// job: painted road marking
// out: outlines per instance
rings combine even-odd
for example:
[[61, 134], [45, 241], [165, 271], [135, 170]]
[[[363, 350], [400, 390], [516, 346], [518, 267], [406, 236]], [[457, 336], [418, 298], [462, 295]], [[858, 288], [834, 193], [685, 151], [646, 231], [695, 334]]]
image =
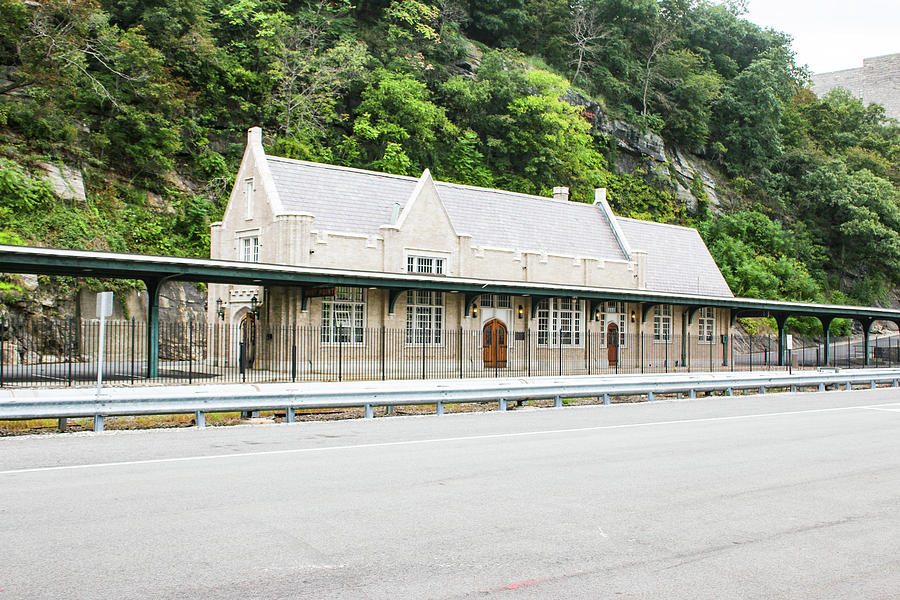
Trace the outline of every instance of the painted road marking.
[[891, 410], [883, 407], [898, 406], [896, 402], [881, 404], [789, 411], [691, 419], [685, 419], [561, 429], [464, 436], [337, 446], [331, 446], [223, 454], [179, 457], [141, 460], [16, 469], [0, 471], [0, 475], [6, 475], [84, 469], [184, 462], [309, 453], [431, 444], [476, 440], [497, 439], [547, 435], [569, 434], [574, 433], [698, 423], [732, 421], [749, 419], [848, 411], [861, 409], [878, 410]]

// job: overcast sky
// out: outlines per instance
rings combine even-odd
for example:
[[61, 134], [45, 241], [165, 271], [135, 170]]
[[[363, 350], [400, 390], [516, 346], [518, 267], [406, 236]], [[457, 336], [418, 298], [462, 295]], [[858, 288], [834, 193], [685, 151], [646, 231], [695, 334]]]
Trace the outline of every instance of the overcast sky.
[[790, 34], [793, 38], [793, 47], [799, 65], [807, 64], [813, 73], [860, 67], [864, 58], [896, 53], [900, 53], [900, 0], [748, 0], [748, 13], [745, 18], [764, 27], [769, 27]]

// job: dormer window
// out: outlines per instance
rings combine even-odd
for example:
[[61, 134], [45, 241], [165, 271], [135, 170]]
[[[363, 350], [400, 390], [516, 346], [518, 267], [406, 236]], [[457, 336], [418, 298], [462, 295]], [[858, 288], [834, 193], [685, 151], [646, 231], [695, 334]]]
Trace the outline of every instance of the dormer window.
[[444, 275], [445, 271], [444, 266], [445, 258], [427, 256], [407, 255], [407, 272], [419, 274]]

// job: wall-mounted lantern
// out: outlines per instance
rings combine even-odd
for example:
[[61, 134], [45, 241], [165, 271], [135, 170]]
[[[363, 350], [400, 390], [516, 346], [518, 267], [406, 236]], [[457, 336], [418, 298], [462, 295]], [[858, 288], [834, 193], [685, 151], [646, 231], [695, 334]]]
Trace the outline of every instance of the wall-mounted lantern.
[[220, 297], [216, 301], [216, 314], [220, 320], [224, 320], [225, 314], [225, 310], [223, 301]]
[[636, 312], [633, 310], [632, 310], [630, 315], [630, 319], [632, 323], [635, 323], [636, 319]]
[[520, 304], [518, 307], [517, 311], [518, 317], [519, 319], [523, 319], [524, 315], [524, 306]]
[[595, 311], [593, 320], [596, 321], [600, 321], [601, 317], [601, 311], [599, 308]]
[[477, 304], [473, 304], [472, 307], [472, 318], [477, 318], [478, 316], [478, 308]]
[[258, 298], [255, 294], [250, 300], [250, 312], [255, 316], [259, 316], [259, 302]]

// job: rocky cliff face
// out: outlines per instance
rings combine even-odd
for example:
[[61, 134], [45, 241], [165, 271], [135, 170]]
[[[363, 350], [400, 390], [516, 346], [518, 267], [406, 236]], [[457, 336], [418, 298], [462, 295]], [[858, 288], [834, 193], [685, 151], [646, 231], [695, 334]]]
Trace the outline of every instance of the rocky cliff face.
[[626, 121], [608, 117], [598, 103], [571, 90], [563, 99], [574, 106], [582, 107], [584, 116], [591, 120], [596, 130], [615, 141], [618, 151], [614, 166], [617, 171], [625, 173], [635, 173], [640, 169], [649, 183], [672, 189], [691, 214], [697, 213], [698, 199], [692, 191], [695, 179], [699, 178], [708, 199], [710, 211], [719, 211], [733, 200], [719, 183], [719, 178], [704, 158], [665, 143], [662, 137], [651, 131], [646, 131]]

